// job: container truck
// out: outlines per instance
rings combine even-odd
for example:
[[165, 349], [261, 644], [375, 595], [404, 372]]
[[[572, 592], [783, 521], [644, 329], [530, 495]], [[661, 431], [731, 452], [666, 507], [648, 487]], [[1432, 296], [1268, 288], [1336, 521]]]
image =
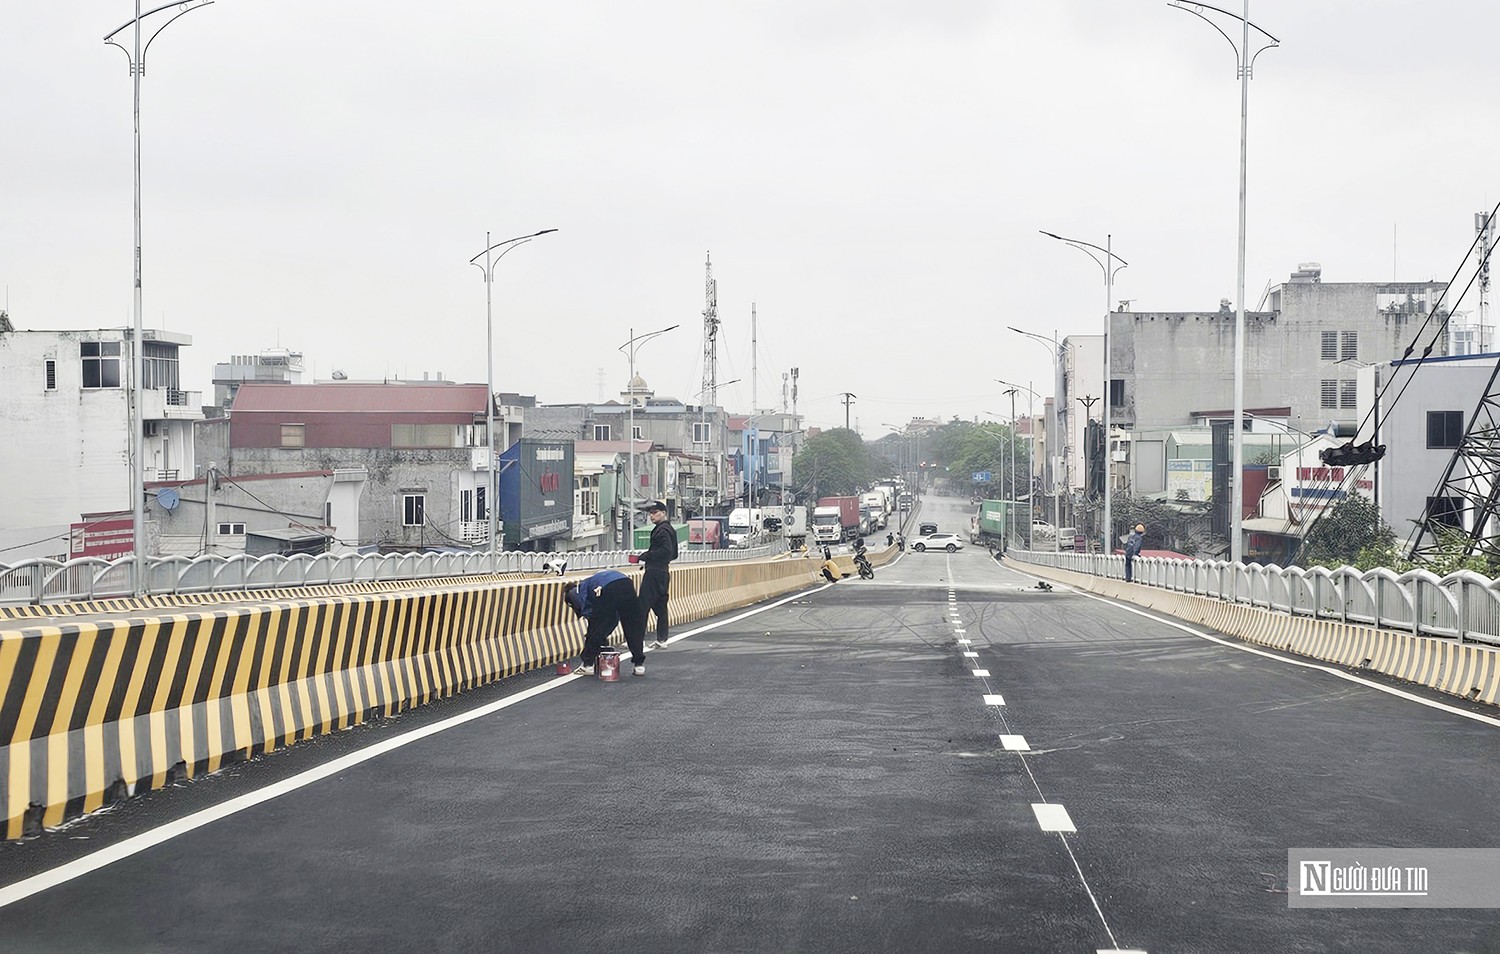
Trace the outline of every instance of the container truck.
[[985, 499], [981, 501], [977, 512], [971, 521], [971, 543], [1000, 547], [1004, 545], [1008, 533], [1019, 539], [1024, 539], [1023, 528], [1030, 519], [1030, 508], [1028, 504], [1011, 501]]
[[689, 533], [688, 542], [706, 549], [720, 549], [727, 545], [727, 535], [726, 531], [727, 517], [721, 516], [700, 517], [689, 520]]
[[792, 548], [797, 549], [801, 547], [806, 543], [809, 532], [809, 517], [808, 508], [804, 506], [787, 506], [785, 510], [784, 523], [784, 531]]
[[835, 544], [854, 539], [860, 532], [860, 502], [858, 497], [850, 496], [820, 498], [813, 512], [812, 527], [814, 540], [821, 544]]
[[886, 529], [890, 512], [889, 499], [886, 492], [883, 488], [878, 487], [862, 496], [862, 503], [870, 509], [872, 515], [875, 519], [875, 529], [882, 530]]

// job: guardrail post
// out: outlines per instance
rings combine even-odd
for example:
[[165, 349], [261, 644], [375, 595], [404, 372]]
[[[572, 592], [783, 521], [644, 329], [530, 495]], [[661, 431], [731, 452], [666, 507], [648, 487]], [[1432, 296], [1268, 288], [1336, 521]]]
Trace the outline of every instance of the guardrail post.
[[39, 563], [31, 566], [31, 580], [30, 584], [31, 592], [30, 602], [34, 605], [39, 605], [43, 602], [46, 575], [44, 565]]
[[1458, 580], [1457, 605], [1457, 624], [1456, 628], [1459, 645], [1463, 645], [1465, 641], [1465, 635], [1468, 629], [1468, 582], [1463, 579]]

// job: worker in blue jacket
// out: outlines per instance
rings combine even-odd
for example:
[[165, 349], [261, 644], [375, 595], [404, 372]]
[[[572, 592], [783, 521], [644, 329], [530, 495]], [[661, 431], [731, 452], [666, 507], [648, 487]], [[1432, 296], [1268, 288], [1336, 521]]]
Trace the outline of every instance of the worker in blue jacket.
[[623, 626], [636, 676], [645, 676], [644, 643], [645, 621], [642, 607], [631, 579], [616, 570], [605, 569], [580, 582], [569, 581], [564, 588], [564, 599], [577, 616], [589, 620], [582, 655], [582, 666], [576, 671], [592, 676], [598, 655], [617, 626]]

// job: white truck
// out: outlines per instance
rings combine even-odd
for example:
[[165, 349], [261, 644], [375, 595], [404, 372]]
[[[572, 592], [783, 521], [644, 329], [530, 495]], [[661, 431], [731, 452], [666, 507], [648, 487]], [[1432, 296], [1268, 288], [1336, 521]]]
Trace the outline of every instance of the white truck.
[[808, 507], [789, 505], [784, 508], [783, 515], [783, 530], [791, 547], [796, 550], [805, 544], [810, 531]]
[[727, 538], [729, 547], [742, 547], [746, 545], [747, 538], [753, 534], [761, 531], [762, 516], [763, 512], [760, 508], [736, 508], [730, 512], [727, 531]]
[[885, 488], [878, 486], [862, 496], [862, 505], [868, 508], [875, 522], [875, 529], [883, 530], [887, 528], [888, 520], [891, 509], [891, 501]]

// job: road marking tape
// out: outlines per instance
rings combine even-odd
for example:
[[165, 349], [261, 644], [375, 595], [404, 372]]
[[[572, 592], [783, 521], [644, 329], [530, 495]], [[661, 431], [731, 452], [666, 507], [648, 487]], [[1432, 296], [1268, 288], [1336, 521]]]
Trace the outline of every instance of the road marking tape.
[[1077, 831], [1065, 807], [1059, 804], [1037, 803], [1032, 803], [1031, 807], [1042, 830], [1048, 832], [1067, 832], [1071, 833]]

